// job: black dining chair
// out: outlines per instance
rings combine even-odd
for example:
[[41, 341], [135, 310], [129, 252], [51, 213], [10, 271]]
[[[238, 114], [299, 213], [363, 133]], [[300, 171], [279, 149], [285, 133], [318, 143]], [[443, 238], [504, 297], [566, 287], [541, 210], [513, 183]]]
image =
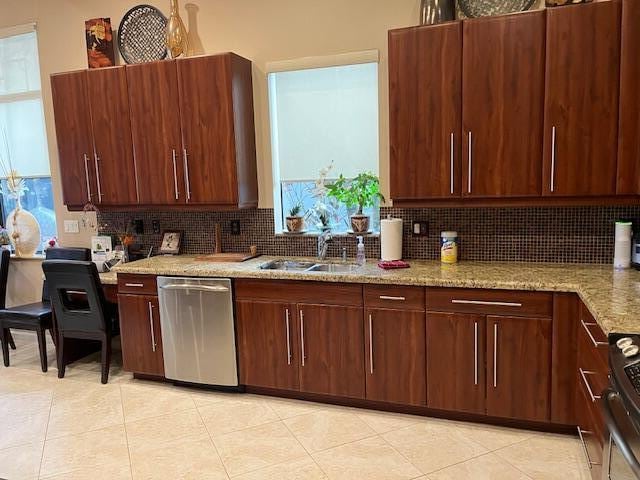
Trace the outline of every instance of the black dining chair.
[[[5, 248], [1, 248], [0, 259], [0, 310], [6, 309], [6, 297], [8, 282], [8, 278], [10, 259], [10, 251]], [[10, 333], [8, 333], [8, 345], [14, 350], [16, 349], [16, 345]]]
[[58, 378], [64, 378], [66, 366], [68, 361], [65, 355], [65, 339], [76, 339], [96, 341], [101, 342], [101, 360], [102, 364], [101, 381], [105, 385], [108, 381], [111, 356], [111, 344], [112, 338], [118, 330], [117, 308], [105, 300], [102, 286], [96, 266], [93, 262], [84, 261], [45, 260], [42, 266], [48, 286], [51, 300], [56, 319], [58, 333], [57, 346]]
[[[48, 367], [45, 332], [49, 330], [55, 344], [57, 340], [53, 332], [53, 317], [46, 278], [43, 284], [42, 298], [40, 302], [6, 308], [3, 301], [0, 311], [0, 343], [2, 347], [3, 358], [5, 367], [10, 366], [9, 355], [9, 347], [13, 342], [10, 329], [36, 331], [38, 340], [41, 368], [43, 372], [47, 372]], [[91, 255], [90, 250], [85, 248], [61, 248], [47, 249], [46, 254], [46, 259], [89, 260]], [[3, 265], [0, 269], [0, 282], [4, 273], [4, 259], [6, 250], [2, 254]], [[15, 344], [11, 347], [15, 349]], [[6, 280], [4, 284], [6, 289]]]

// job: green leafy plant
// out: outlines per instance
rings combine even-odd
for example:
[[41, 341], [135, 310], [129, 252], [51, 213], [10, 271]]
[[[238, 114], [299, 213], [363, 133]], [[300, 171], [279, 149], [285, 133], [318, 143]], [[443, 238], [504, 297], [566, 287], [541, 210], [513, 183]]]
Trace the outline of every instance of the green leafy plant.
[[333, 183], [326, 186], [328, 196], [334, 198], [343, 203], [348, 207], [358, 207], [357, 214], [362, 216], [364, 207], [373, 206], [377, 200], [384, 202], [385, 198], [380, 192], [379, 180], [377, 176], [368, 172], [358, 174], [354, 179], [347, 179], [341, 174], [339, 178]]
[[302, 205], [300, 204], [296, 204], [290, 209], [289, 214], [290, 217], [295, 217], [300, 216], [300, 213], [302, 209]]

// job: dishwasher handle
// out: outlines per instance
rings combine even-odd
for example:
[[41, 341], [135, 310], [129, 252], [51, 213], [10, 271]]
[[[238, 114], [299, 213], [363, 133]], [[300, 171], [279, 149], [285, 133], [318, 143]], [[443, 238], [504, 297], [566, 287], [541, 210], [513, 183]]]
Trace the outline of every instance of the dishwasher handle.
[[193, 290], [207, 292], [229, 292], [229, 288], [224, 286], [218, 286], [195, 284], [187, 284], [183, 283], [181, 284], [169, 284], [160, 286], [159, 288], [165, 290]]

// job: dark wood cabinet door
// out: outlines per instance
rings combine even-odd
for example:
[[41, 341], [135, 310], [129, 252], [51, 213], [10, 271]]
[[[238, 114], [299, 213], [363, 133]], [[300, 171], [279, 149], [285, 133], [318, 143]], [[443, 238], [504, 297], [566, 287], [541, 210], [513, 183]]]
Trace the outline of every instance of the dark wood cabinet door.
[[180, 98], [180, 109], [184, 146], [180, 153], [180, 159], [184, 166], [186, 199], [188, 203], [213, 204], [237, 204], [236, 150], [234, 138], [234, 117], [232, 91], [232, 76], [230, 54], [219, 55], [177, 60]]
[[543, 193], [547, 195], [566, 196], [590, 196], [611, 195], [616, 193], [616, 179], [620, 58], [620, 24], [621, 8], [618, 0], [597, 2], [547, 10], [545, 123], [544, 146]]
[[426, 369], [425, 346], [425, 311], [419, 311], [383, 309], [368, 309], [365, 313], [365, 351], [366, 399], [371, 400], [410, 405], [426, 406]]
[[304, 392], [358, 398], [365, 398], [363, 308], [357, 307], [298, 304], [298, 321], [300, 340], [300, 390]]
[[463, 195], [477, 197], [511, 197], [540, 196], [542, 189], [542, 158], [543, 140], [545, 12], [538, 11], [514, 15], [475, 19], [463, 22], [462, 88], [463, 107], [462, 175]]
[[427, 406], [435, 409], [450, 410], [485, 414], [485, 317], [481, 315], [467, 314], [427, 312], [426, 342], [427, 362]]
[[125, 67], [114, 67], [87, 70], [87, 90], [90, 103], [95, 151], [91, 159], [91, 165], [95, 175], [97, 190], [97, 203], [108, 205], [131, 205], [137, 203], [136, 179], [131, 134], [128, 93]]
[[440, 25], [389, 31], [389, 113], [391, 196], [395, 201], [456, 197], [460, 195], [461, 69], [462, 30], [460, 21]]
[[498, 316], [487, 316], [487, 400], [487, 414], [491, 416], [512, 418], [521, 420], [548, 421], [550, 414], [550, 387], [551, 365], [552, 319]]
[[640, 0], [625, 0], [622, 4], [622, 25], [621, 30], [622, 42], [621, 47], [619, 121], [617, 188], [617, 194], [640, 194], [640, 107], [640, 91], [638, 87], [638, 80], [640, 76], [640, 55], [638, 55], [638, 46], [640, 42]]
[[123, 360], [123, 366], [126, 371], [158, 376], [164, 376], [164, 367], [161, 330], [158, 300], [157, 296], [135, 295], [128, 295], [118, 294], [118, 302]]
[[97, 191], [92, 171], [94, 157], [89, 100], [87, 94], [87, 76], [85, 71], [79, 71], [52, 75], [51, 80], [52, 96], [55, 120], [57, 144], [64, 204], [72, 206], [81, 206], [87, 203], [97, 201]]
[[241, 384], [255, 386], [291, 390], [297, 390], [299, 386], [299, 350], [297, 346], [297, 325], [296, 306], [284, 303], [249, 301], [236, 301], [236, 322], [240, 378]]
[[126, 66], [133, 147], [134, 147], [138, 187], [139, 203], [145, 205], [159, 204], [164, 205], [185, 203], [186, 199], [184, 185], [177, 71], [175, 60]]

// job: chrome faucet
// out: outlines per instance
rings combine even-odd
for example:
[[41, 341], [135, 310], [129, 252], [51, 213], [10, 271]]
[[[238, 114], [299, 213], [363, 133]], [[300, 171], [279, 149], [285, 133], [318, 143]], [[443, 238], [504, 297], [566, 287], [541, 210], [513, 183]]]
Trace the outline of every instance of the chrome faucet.
[[332, 234], [329, 230], [325, 230], [318, 236], [317, 245], [318, 259], [325, 260], [326, 258], [329, 245], [333, 240]]

